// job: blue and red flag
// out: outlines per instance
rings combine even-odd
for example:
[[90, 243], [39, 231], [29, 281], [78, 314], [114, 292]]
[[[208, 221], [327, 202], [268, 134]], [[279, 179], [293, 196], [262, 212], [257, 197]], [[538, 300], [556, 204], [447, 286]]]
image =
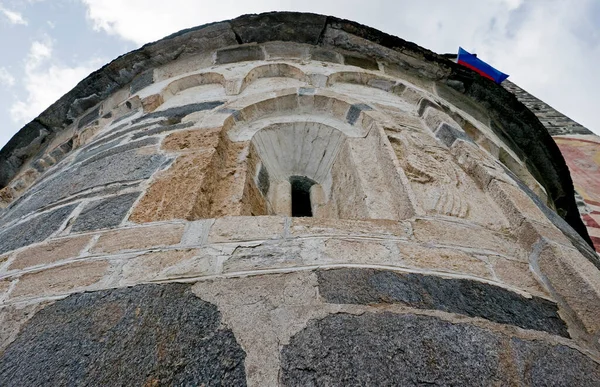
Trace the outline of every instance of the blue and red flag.
[[457, 63], [462, 65], [499, 84], [503, 81], [508, 78], [509, 75], [503, 73], [481, 60], [474, 55], [459, 47]]

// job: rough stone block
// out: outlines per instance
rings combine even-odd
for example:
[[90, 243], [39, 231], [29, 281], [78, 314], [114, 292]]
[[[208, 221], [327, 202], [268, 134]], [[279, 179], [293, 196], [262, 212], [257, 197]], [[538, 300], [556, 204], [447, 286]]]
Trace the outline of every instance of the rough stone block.
[[152, 112], [161, 105], [164, 101], [163, 102], [163, 97], [159, 94], [154, 94], [145, 98], [141, 101], [144, 113], [147, 113]]
[[180, 156], [170, 168], [157, 176], [152, 185], [147, 189], [146, 193], [136, 206], [130, 217], [131, 222], [144, 223], [162, 220], [181, 219], [189, 219], [193, 217], [194, 208], [197, 204], [199, 195], [203, 194], [202, 190], [207, 184], [205, 177], [209, 171], [211, 161], [215, 152], [214, 148], [208, 152], [187, 154]]
[[106, 386], [129, 385], [151, 386], [168, 385], [210, 386], [215, 385], [246, 386], [244, 363], [245, 354], [233, 333], [221, 321], [220, 313], [215, 306], [199, 299], [189, 289], [189, 285], [177, 284], [139, 286], [73, 295], [58, 301], [37, 313], [0, 357], [0, 384], [5, 386], [44, 385], [102, 385]]
[[160, 118], [168, 118], [172, 123], [176, 123], [186, 116], [195, 112], [210, 110], [222, 105], [224, 101], [207, 101], [205, 102], [194, 103], [186, 105], [173, 107], [163, 110], [151, 112], [133, 120], [132, 119], [132, 124], [136, 124], [140, 122]]
[[308, 58], [309, 46], [297, 44], [280, 42], [268, 42], [262, 45], [266, 52], [268, 59], [284, 58], [301, 59]]
[[454, 249], [435, 248], [422, 246], [412, 243], [398, 243], [398, 247], [401, 259], [404, 265], [430, 270], [448, 271], [470, 275], [488, 279], [493, 278], [492, 274], [484, 261], [468, 254]]
[[81, 118], [78, 123], [78, 128], [80, 129], [90, 124], [94, 121], [100, 118], [100, 109], [98, 106], [97, 108], [93, 110]]
[[87, 204], [76, 219], [71, 229], [72, 232], [78, 232], [96, 230], [104, 228], [110, 228], [118, 226], [123, 220], [135, 201], [140, 195], [140, 191], [99, 200]]
[[154, 69], [149, 69], [136, 76], [131, 83], [130, 88], [130, 92], [132, 95], [137, 93], [139, 91], [154, 83]]
[[503, 182], [494, 179], [490, 184], [488, 190], [490, 194], [496, 201], [513, 227], [517, 227], [521, 225], [526, 218], [546, 225], [552, 225], [548, 219], [531, 199], [516, 186]]
[[92, 253], [112, 253], [124, 250], [134, 250], [154, 247], [174, 245], [179, 243], [183, 234], [184, 226], [179, 224], [169, 224], [160, 226], [142, 227], [116, 230], [102, 234], [97, 242], [91, 250]]
[[311, 50], [311, 59], [315, 61], [319, 61], [335, 63], [340, 64], [342, 63], [342, 57], [340, 54], [333, 50], [320, 47], [316, 47]]
[[179, 151], [198, 150], [216, 148], [219, 142], [222, 129], [220, 126], [216, 128], [194, 129], [178, 132], [168, 135], [162, 142], [161, 148], [168, 151]]
[[218, 274], [218, 265], [216, 253], [213, 257], [201, 249], [186, 249], [184, 250], [170, 250], [166, 251], [150, 252], [134, 258], [127, 260], [123, 267], [121, 283], [128, 285], [152, 281], [161, 281], [203, 276]]
[[379, 68], [377, 61], [371, 58], [366, 57], [362, 57], [350, 55], [344, 55], [344, 64], [359, 67], [368, 70], [373, 70], [377, 71]]
[[362, 111], [369, 111], [373, 109], [368, 105], [360, 103], [361, 104], [355, 104], [351, 105], [348, 111], [346, 116], [346, 120], [349, 124], [354, 125], [357, 121]]
[[471, 248], [475, 246], [480, 249], [492, 250], [516, 258], [522, 256], [523, 254], [516, 242], [511, 240], [508, 234], [507, 235], [469, 224], [464, 224], [442, 220], [424, 219], [417, 219], [413, 224], [414, 234], [418, 241], [428, 243], [461, 246]]
[[225, 217], [216, 219], [209, 233], [208, 243], [212, 243], [256, 240], [277, 239], [282, 236], [284, 228], [285, 218], [273, 216], [258, 216], [254, 217]]
[[44, 181], [30, 190], [30, 197], [7, 213], [3, 220], [8, 221], [21, 217], [58, 200], [94, 187], [109, 185], [117, 182], [121, 183], [149, 178], [165, 161], [165, 157], [161, 155], [144, 153], [134, 150], [111, 154], [111, 157], [104, 157], [91, 161], [86, 161], [86, 165], [74, 169], [63, 171], [52, 178]]
[[534, 269], [539, 270], [538, 274], [550, 288], [551, 293], [554, 293], [567, 304], [570, 309], [574, 311], [589, 333], [596, 334], [600, 331], [600, 285], [600, 273], [597, 268], [576, 250], [543, 240], [540, 244], [537, 253], [532, 262]]
[[489, 256], [488, 259], [491, 262], [494, 273], [500, 281], [510, 286], [527, 291], [531, 291], [544, 294], [547, 293], [542, 287], [540, 283], [535, 279], [528, 263], [520, 262], [506, 259], [494, 256]]
[[11, 227], [0, 233], [0, 254], [35, 243], [43, 241], [58, 230], [74, 209], [76, 205], [69, 205], [45, 213]]
[[446, 123], [442, 123], [435, 132], [436, 137], [445, 145], [450, 148], [454, 142], [459, 139], [467, 141], [471, 141], [465, 133], [461, 130], [457, 128]]
[[264, 54], [261, 47], [256, 45], [250, 45], [246, 46], [243, 46], [225, 49], [217, 51], [216, 58], [216, 64], [223, 64], [239, 62], [244, 61], [253, 61], [264, 60]]
[[291, 235], [296, 237], [317, 236], [363, 236], [387, 238], [407, 238], [412, 235], [412, 231], [410, 223], [390, 220], [353, 220], [322, 218], [315, 218], [307, 217], [305, 218], [292, 218], [292, 222], [290, 230]]
[[476, 281], [463, 279], [450, 279], [429, 275], [410, 273], [399, 273], [366, 269], [347, 269], [318, 271], [319, 285], [319, 293], [328, 303], [349, 304], [399, 303], [421, 309], [432, 309], [474, 317], [480, 317], [499, 323], [518, 326], [522, 328], [543, 331], [569, 338], [566, 323], [559, 317], [557, 304], [538, 297], [527, 298], [503, 288]]
[[27, 273], [21, 276], [17, 284], [10, 295], [11, 299], [39, 297], [61, 294], [83, 290], [100, 281], [108, 272], [110, 265], [107, 261], [82, 261], [31, 273]]
[[44, 265], [69, 258], [78, 257], [91, 240], [92, 236], [81, 236], [72, 238], [64, 238], [50, 241], [41, 245], [32, 246], [18, 253], [9, 267], [9, 270], [18, 270], [33, 266]]
[[259, 43], [271, 41], [290, 41], [300, 43], [306, 43], [314, 45], [318, 43], [326, 22], [326, 16], [313, 14], [306, 14], [282, 12], [280, 13], [270, 13], [254, 15], [246, 15], [242, 17], [231, 21], [231, 25], [236, 34], [243, 43], [257, 42]]
[[170, 131], [174, 131], [191, 127], [196, 123], [193, 122], [186, 122], [173, 125], [159, 125], [158, 127], [148, 128], [134, 134], [131, 139], [135, 140], [139, 138], [149, 136], [166, 132]]
[[336, 239], [331, 238], [325, 241], [323, 256], [318, 258], [320, 258], [320, 262], [332, 264], [346, 264], [344, 263], [359, 264], [400, 265], [403, 263], [395, 252], [392, 246], [384, 241], [370, 241], [362, 240]]
[[365, 313], [357, 316], [339, 313], [310, 321], [307, 327], [295, 335], [281, 350], [281, 362], [280, 381], [282, 385], [289, 386], [328, 384], [336, 385], [340, 380], [345, 385], [381, 385], [410, 386], [430, 384], [449, 386], [498, 386], [535, 385], [592, 386], [600, 384], [600, 365], [579, 351], [566, 346], [538, 341], [523, 340], [467, 324], [458, 324], [447, 322], [435, 317], [386, 313]]

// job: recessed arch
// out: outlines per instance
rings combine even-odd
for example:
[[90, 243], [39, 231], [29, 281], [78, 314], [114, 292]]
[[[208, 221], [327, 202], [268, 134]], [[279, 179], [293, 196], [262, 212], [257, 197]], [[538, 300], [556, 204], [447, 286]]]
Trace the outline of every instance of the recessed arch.
[[335, 127], [349, 137], [366, 137], [376, 121], [370, 114], [374, 111], [370, 106], [348, 97], [335, 95], [328, 91], [324, 94], [318, 93], [313, 89], [308, 91], [300, 89], [298, 93], [292, 93], [247, 104], [240, 107], [233, 105], [225, 106], [226, 111], [231, 111], [231, 115], [224, 122], [224, 128], [230, 140], [236, 142], [250, 140], [256, 132], [273, 123], [314, 121]]
[[285, 63], [273, 63], [269, 64], [258, 66], [249, 71], [242, 81], [240, 92], [241, 92], [250, 84], [258, 79], [265, 78], [281, 77], [286, 78], [292, 78], [304, 82], [308, 82], [308, 77], [303, 71], [296, 67]]
[[176, 80], [170, 83], [162, 90], [161, 95], [164, 102], [181, 92], [187, 89], [199, 86], [211, 84], [219, 84], [225, 87], [225, 79], [223, 75], [215, 72], [211, 72], [207, 73], [203, 73], [190, 75]]

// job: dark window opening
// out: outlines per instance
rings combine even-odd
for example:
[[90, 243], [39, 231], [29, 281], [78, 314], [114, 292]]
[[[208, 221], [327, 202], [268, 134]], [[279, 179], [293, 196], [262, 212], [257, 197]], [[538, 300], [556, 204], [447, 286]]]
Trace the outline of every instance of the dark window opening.
[[303, 176], [292, 176], [289, 180], [291, 187], [292, 215], [294, 217], [312, 217], [312, 209], [310, 197], [310, 188], [316, 183], [312, 180]]

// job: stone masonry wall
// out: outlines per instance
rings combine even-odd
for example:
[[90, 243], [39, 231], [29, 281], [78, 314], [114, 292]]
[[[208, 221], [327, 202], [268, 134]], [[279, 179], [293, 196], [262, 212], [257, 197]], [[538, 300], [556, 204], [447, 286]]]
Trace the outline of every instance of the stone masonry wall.
[[[0, 385], [86, 384], [301, 385], [419, 385], [427, 382], [448, 385], [597, 385], [600, 381], [600, 262], [583, 240], [552, 210], [558, 206], [544, 179], [496, 132], [486, 104], [459, 93], [438, 75], [444, 70], [426, 58], [409, 57], [347, 31], [328, 28], [319, 41], [242, 41], [184, 56], [142, 72], [128, 86], [82, 110], [55, 141], [12, 180], [0, 223]], [[309, 178], [313, 217], [291, 217], [290, 177]], [[246, 37], [279, 21], [275, 15], [240, 26]], [[315, 15], [281, 14], [282, 21], [304, 20]], [[380, 55], [370, 56], [361, 51], [367, 44]]]

